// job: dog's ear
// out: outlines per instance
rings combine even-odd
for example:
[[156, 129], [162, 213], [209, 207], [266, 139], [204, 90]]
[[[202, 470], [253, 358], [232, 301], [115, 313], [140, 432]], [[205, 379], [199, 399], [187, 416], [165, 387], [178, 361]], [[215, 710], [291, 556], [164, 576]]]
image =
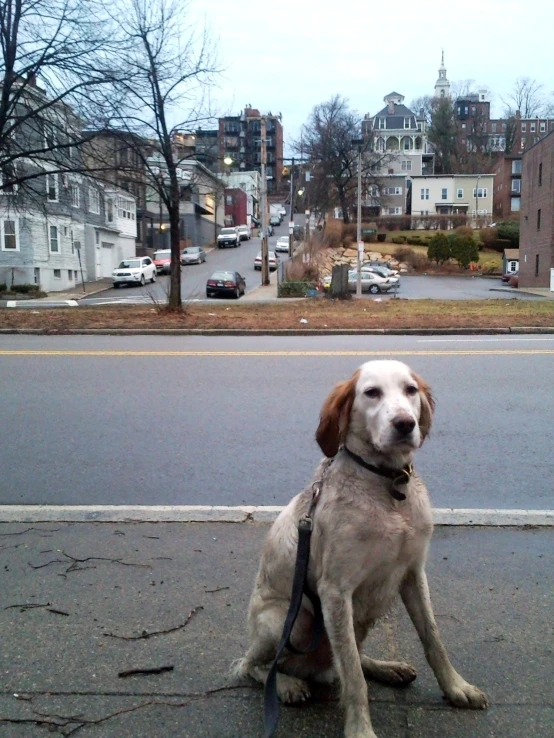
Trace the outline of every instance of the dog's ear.
[[421, 407], [419, 421], [419, 426], [422, 438], [422, 443], [428, 435], [431, 428], [433, 416], [435, 409], [435, 402], [430, 387], [421, 377], [416, 374], [413, 374], [414, 380], [417, 384], [419, 389], [421, 401]]
[[337, 384], [325, 401], [320, 416], [320, 421], [315, 436], [316, 440], [326, 457], [333, 458], [337, 453], [340, 445], [344, 439], [349, 425], [352, 406], [355, 398], [355, 390], [359, 374], [357, 371], [349, 380]]

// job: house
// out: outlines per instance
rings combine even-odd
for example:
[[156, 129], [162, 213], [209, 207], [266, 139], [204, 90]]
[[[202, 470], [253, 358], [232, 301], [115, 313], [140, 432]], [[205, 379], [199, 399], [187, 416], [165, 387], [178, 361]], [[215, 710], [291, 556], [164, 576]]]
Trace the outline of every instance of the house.
[[227, 173], [218, 175], [228, 188], [239, 188], [245, 192], [247, 197], [246, 220], [243, 222], [250, 226], [252, 219], [259, 219], [259, 210], [261, 194], [261, 177], [258, 171], [254, 170], [250, 171], [244, 171]]
[[519, 271], [519, 249], [505, 249], [503, 253], [503, 274], [513, 274]]
[[554, 292], [554, 279], [551, 274], [554, 267], [554, 210], [552, 206], [554, 199], [554, 130], [523, 153], [522, 194], [520, 228], [520, 244], [519, 287], [548, 288]]
[[225, 188], [225, 226], [251, 225], [247, 223], [247, 197], [246, 192], [240, 188]]
[[519, 219], [521, 207], [522, 163], [522, 155], [518, 153], [516, 154], [508, 154], [499, 159], [492, 170], [495, 175], [495, 180], [493, 198], [493, 210], [495, 219], [500, 220], [515, 219]]
[[[220, 162], [225, 164], [225, 169], [228, 173], [232, 172], [252, 170], [261, 171], [261, 115], [259, 110], [247, 106], [241, 114], [236, 116], [226, 116], [219, 119], [219, 154]], [[269, 113], [266, 117], [267, 190], [269, 194], [280, 190], [282, 180], [283, 158], [283, 129], [280, 115], [273, 115]]]
[[453, 175], [432, 175], [412, 176], [411, 181], [411, 215], [421, 217], [435, 215], [467, 215], [475, 227], [480, 227], [491, 220], [493, 207], [494, 174], [479, 174], [473, 175], [455, 174]]

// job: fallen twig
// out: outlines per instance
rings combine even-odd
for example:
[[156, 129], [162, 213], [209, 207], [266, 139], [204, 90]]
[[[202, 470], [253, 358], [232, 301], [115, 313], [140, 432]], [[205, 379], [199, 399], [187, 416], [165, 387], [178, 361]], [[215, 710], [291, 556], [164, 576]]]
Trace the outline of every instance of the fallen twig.
[[71, 615], [70, 614], [64, 611], [59, 610], [54, 608], [48, 608], [48, 612], [49, 612], [60, 615], [69, 617]]
[[221, 591], [230, 589], [229, 588], [229, 586], [223, 586], [221, 587], [209, 590], [205, 590], [206, 593], [215, 593]]
[[151, 675], [169, 672], [174, 670], [174, 665], [164, 665], [166, 666], [147, 668], [141, 668], [125, 670], [118, 673], [118, 677], [122, 678], [126, 678], [131, 676], [140, 675]]
[[4, 610], [15, 609], [20, 609], [20, 612], [24, 612], [28, 610], [40, 608], [47, 608], [52, 604], [48, 602], [44, 604], [34, 603], [13, 604], [5, 607]]
[[184, 623], [168, 629], [151, 632], [143, 631], [139, 636], [123, 636], [107, 632], [103, 633], [104, 636], [119, 639], [131, 641], [146, 639], [154, 636], [171, 633], [182, 629], [187, 626], [194, 615], [199, 611], [204, 609], [203, 606], [198, 606], [190, 611]]
[[34, 531], [41, 533], [50, 533], [57, 532], [61, 529], [40, 529], [35, 527], [31, 527], [24, 530], [23, 531], [6, 533], [0, 533], [0, 537], [15, 536], [22, 535], [29, 532]]
[[42, 564], [34, 565], [28, 561], [28, 565], [33, 569], [40, 569], [45, 568], [53, 564], [67, 564], [68, 559], [72, 562], [65, 571], [66, 574], [76, 571], [82, 571], [97, 568], [93, 566], [78, 566], [81, 564], [92, 561], [105, 561], [119, 564], [125, 566], [144, 568], [151, 568], [151, 565], [131, 562], [126, 562], [120, 559], [116, 559], [108, 557], [103, 557], [93, 556], [80, 559], [69, 554], [64, 551], [61, 551], [62, 555], [66, 557], [67, 560], [55, 559]]

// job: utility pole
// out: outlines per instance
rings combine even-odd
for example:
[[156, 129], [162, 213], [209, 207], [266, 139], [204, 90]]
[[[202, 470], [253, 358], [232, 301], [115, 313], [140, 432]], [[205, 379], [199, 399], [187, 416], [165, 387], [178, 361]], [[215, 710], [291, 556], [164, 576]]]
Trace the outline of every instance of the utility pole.
[[[289, 223], [294, 223], [294, 171], [295, 159], [293, 156], [292, 159], [290, 174], [290, 218]], [[293, 242], [294, 226], [289, 226], [289, 257], [292, 257], [293, 253]]]
[[267, 178], [266, 174], [267, 154], [266, 127], [266, 116], [261, 116], [260, 121], [261, 143], [261, 207], [262, 211], [261, 215], [262, 229], [261, 254], [262, 256], [261, 285], [270, 285], [269, 271], [268, 250], [268, 223], [267, 190]]
[[358, 147], [358, 172], [357, 195], [357, 272], [356, 295], [359, 299], [362, 295], [361, 272], [361, 253], [360, 251], [362, 242], [361, 237], [361, 197], [362, 175], [362, 159], [361, 146]]

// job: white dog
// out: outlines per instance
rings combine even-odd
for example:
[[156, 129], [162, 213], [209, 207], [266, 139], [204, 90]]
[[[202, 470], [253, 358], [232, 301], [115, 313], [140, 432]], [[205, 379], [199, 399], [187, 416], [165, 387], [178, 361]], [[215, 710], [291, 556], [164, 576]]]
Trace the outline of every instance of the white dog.
[[[410, 467], [414, 454], [430, 431], [434, 404], [428, 385], [404, 364], [396, 361], [372, 361], [365, 364], [348, 380], [336, 386], [323, 405], [316, 439], [325, 455], [334, 461], [320, 465], [316, 479], [323, 473], [320, 498], [315, 509], [308, 582], [321, 601], [326, 631], [316, 652], [304, 655], [285, 651], [278, 665], [277, 692], [284, 703], [298, 703], [311, 696], [307, 680], [330, 683], [339, 677], [345, 716], [345, 738], [376, 738], [370, 719], [366, 677], [392, 685], [404, 685], [416, 679], [416, 671], [406, 663], [376, 661], [360, 652], [370, 627], [387, 612], [399, 592], [422, 642], [429, 663], [444, 694], [454, 706], [486, 709], [488, 700], [484, 693], [464, 680], [451, 665], [434, 618], [424, 566], [433, 528], [431, 508], [426, 488]], [[248, 613], [250, 648], [235, 670], [264, 684], [279, 642], [290, 601], [300, 518], [306, 514], [313, 496], [311, 486], [294, 498], [280, 515], [268, 534]], [[304, 651], [310, 645], [314, 618], [311, 602], [305, 597], [290, 640], [294, 647]]]

